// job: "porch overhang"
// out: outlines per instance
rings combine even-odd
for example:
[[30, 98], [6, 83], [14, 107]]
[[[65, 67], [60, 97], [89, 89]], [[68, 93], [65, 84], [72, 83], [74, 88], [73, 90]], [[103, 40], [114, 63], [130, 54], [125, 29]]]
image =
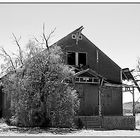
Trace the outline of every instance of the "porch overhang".
[[82, 74], [87, 73], [88, 73], [96, 77], [101, 77], [99, 78], [107, 79], [105, 78], [93, 70], [89, 68], [88, 69], [82, 70], [76, 73], [75, 74], [74, 76], [76, 77]]

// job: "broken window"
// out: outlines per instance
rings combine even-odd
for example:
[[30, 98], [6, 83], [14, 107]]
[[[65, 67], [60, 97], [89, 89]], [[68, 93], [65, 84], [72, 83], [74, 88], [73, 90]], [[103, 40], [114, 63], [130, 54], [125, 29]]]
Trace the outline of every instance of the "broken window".
[[88, 79], [87, 77], [87, 82], [92, 82], [92, 78], [90, 76]]
[[100, 83], [100, 79], [99, 79], [92, 77], [76, 77], [75, 80], [76, 83], [88, 83], [99, 84]]
[[68, 52], [67, 55], [67, 64], [72, 65], [76, 65], [81, 67], [86, 65], [86, 60], [87, 62], [86, 58], [87, 60], [86, 55], [86, 53], [80, 52], [81, 53], [75, 52]]
[[70, 65], [75, 65], [76, 64], [75, 61], [76, 63], [75, 57], [76, 59], [75, 54], [75, 52], [68, 52], [67, 55], [67, 63]]
[[78, 65], [81, 67], [86, 65], [86, 53], [78, 53]]

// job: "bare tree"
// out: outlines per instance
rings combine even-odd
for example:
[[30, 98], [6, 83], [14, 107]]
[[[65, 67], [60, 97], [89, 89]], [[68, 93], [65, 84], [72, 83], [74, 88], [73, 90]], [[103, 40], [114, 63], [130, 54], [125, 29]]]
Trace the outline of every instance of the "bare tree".
[[[13, 38], [15, 43], [18, 48], [18, 53], [12, 52], [12, 55], [8, 54], [8, 53], [2, 46], [0, 49], [1, 53], [0, 54], [1, 57], [3, 57], [6, 63], [1, 65], [2, 71], [5, 71], [7, 74], [7, 71], [14, 70], [15, 70], [20, 66], [24, 65], [25, 61], [29, 59], [38, 53], [39, 53], [45, 49], [46, 49], [46, 47], [49, 52], [49, 47], [48, 42], [54, 32], [56, 28], [50, 32], [48, 36], [46, 36], [45, 31], [45, 24], [43, 24], [43, 32], [41, 38], [42, 41], [39, 41], [35, 36], [34, 38], [35, 42], [30, 40], [29, 41], [27, 45], [26, 46], [27, 52], [25, 52], [23, 51], [21, 46], [19, 42], [21, 38], [21, 36], [18, 38], [16, 37], [14, 33], [12, 33]], [[40, 49], [39, 47], [40, 45]]]
[[17, 38], [14, 34], [13, 32], [12, 34], [14, 38], [14, 40], [16, 44], [18, 47], [19, 57], [18, 55], [21, 65], [23, 65], [23, 52], [19, 43], [20, 38], [21, 40], [21, 35], [19, 39], [17, 39]]
[[13, 72], [13, 70], [16, 71], [16, 68], [14, 63], [15, 63], [12, 58], [8, 53], [3, 47], [0, 47], [0, 52], [1, 50], [0, 56], [3, 57], [5, 62], [7, 62], [5, 64], [1, 65], [2, 71], [2, 72], [6, 71], [7, 72], [12, 70]]
[[44, 45], [46, 49], [47, 48], [48, 51], [49, 49], [49, 47], [48, 42], [54, 32], [55, 32], [56, 28], [55, 28], [50, 32], [48, 36], [46, 36], [45, 31], [45, 24], [43, 24], [43, 30], [41, 38], [42, 41], [39, 41], [35, 36], [34, 38], [37, 43], [42, 46]]
[[[14, 67], [15, 71], [17, 67], [16, 62], [17, 61], [24, 66], [15, 73], [10, 75], [11, 78], [4, 80], [4, 91], [6, 94], [10, 94], [8, 102], [12, 101], [11, 108], [13, 116], [11, 120], [15, 125], [19, 124], [23, 126], [36, 126], [49, 125], [49, 120], [53, 126], [57, 127], [62, 126], [72, 127], [74, 122], [74, 114], [75, 114], [79, 104], [78, 99], [77, 93], [73, 91], [73, 90], [65, 79], [71, 78], [74, 74], [74, 70], [68, 67], [70, 66], [65, 65], [62, 57], [63, 53], [60, 46], [54, 45], [49, 48], [48, 41], [54, 32], [54, 29], [47, 37], [45, 34], [45, 25], [43, 25], [43, 30], [42, 43], [36, 39], [34, 41], [30, 40], [27, 45], [29, 52], [24, 55], [28, 54], [26, 58], [24, 57], [25, 61], [23, 61], [23, 52], [19, 43], [19, 39], [13, 34], [14, 39], [18, 48], [19, 53], [15, 54], [16, 56], [14, 60], [6, 51], [1, 52], [5, 57], [9, 59], [10, 63]], [[47, 49], [41, 52], [42, 49]], [[41, 50], [40, 48], [41, 45]]]
[[49, 37], [46, 37], [45, 32], [45, 24], [43, 24], [43, 38], [45, 41], [45, 45], [48, 50], [49, 50], [48, 41], [53, 33], [55, 32], [56, 28], [50, 32], [51, 33], [47, 36]]

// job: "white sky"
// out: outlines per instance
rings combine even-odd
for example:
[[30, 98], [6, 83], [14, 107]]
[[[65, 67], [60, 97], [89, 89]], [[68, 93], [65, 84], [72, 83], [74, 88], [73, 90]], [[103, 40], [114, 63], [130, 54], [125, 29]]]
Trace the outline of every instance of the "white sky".
[[[140, 4], [0, 4], [0, 46], [4, 47], [8, 50], [13, 51], [16, 47], [13, 41], [12, 32], [18, 37], [21, 36], [22, 38], [21, 43], [23, 47], [29, 39], [33, 38], [33, 36], [40, 37], [42, 30], [42, 24], [45, 23], [46, 27], [46, 32], [48, 33], [56, 27], [56, 30], [54, 35], [50, 41], [51, 44], [55, 42], [82, 25], [84, 26], [83, 34], [88, 37], [91, 41], [105, 53], [114, 61], [121, 67], [124, 68], [128, 67], [131, 69], [135, 68], [137, 63], [137, 59], [140, 55]], [[124, 100], [128, 101], [132, 99], [132, 95], [126, 95]]]

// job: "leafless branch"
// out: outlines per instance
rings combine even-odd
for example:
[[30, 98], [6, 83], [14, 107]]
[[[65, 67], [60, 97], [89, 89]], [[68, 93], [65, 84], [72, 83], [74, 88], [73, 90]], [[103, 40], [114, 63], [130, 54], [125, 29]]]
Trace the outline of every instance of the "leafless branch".
[[[40, 45], [42, 46], [44, 43], [39, 41], [36, 37], [32, 38]], [[41, 38], [42, 38], [42, 37], [41, 36]]]
[[34, 36], [35, 41], [39, 43], [40, 43], [38, 39], [35, 37]]
[[5, 57], [7, 56], [9, 59], [12, 66], [15, 71], [16, 69], [14, 65], [13, 61], [11, 57], [2, 46], [1, 48], [0, 46], [2, 53], [4, 53]]
[[45, 24], [43, 24], [43, 39], [45, 40], [45, 44], [48, 50], [49, 50], [48, 43], [48, 41], [45, 35]]
[[18, 55], [13, 52], [11, 52], [13, 56], [14, 54], [16, 57], [20, 57]]
[[47, 39], [48, 41], [50, 39], [51, 35], [55, 32], [56, 28], [54, 28], [49, 35]]
[[48, 36], [49, 37], [46, 37], [45, 32], [45, 24], [43, 24], [43, 39], [45, 40], [45, 44], [48, 50], [49, 50], [48, 41], [49, 40], [51, 36], [54, 32], [56, 29], [56, 28], [53, 30], [51, 32]]
[[23, 65], [23, 58], [21, 46], [20, 47], [19, 41], [21, 39], [21, 36], [19, 39], [19, 40], [18, 40], [14, 34], [13, 32], [12, 34], [13, 36], [17, 45], [19, 49], [19, 55], [21, 64]]

